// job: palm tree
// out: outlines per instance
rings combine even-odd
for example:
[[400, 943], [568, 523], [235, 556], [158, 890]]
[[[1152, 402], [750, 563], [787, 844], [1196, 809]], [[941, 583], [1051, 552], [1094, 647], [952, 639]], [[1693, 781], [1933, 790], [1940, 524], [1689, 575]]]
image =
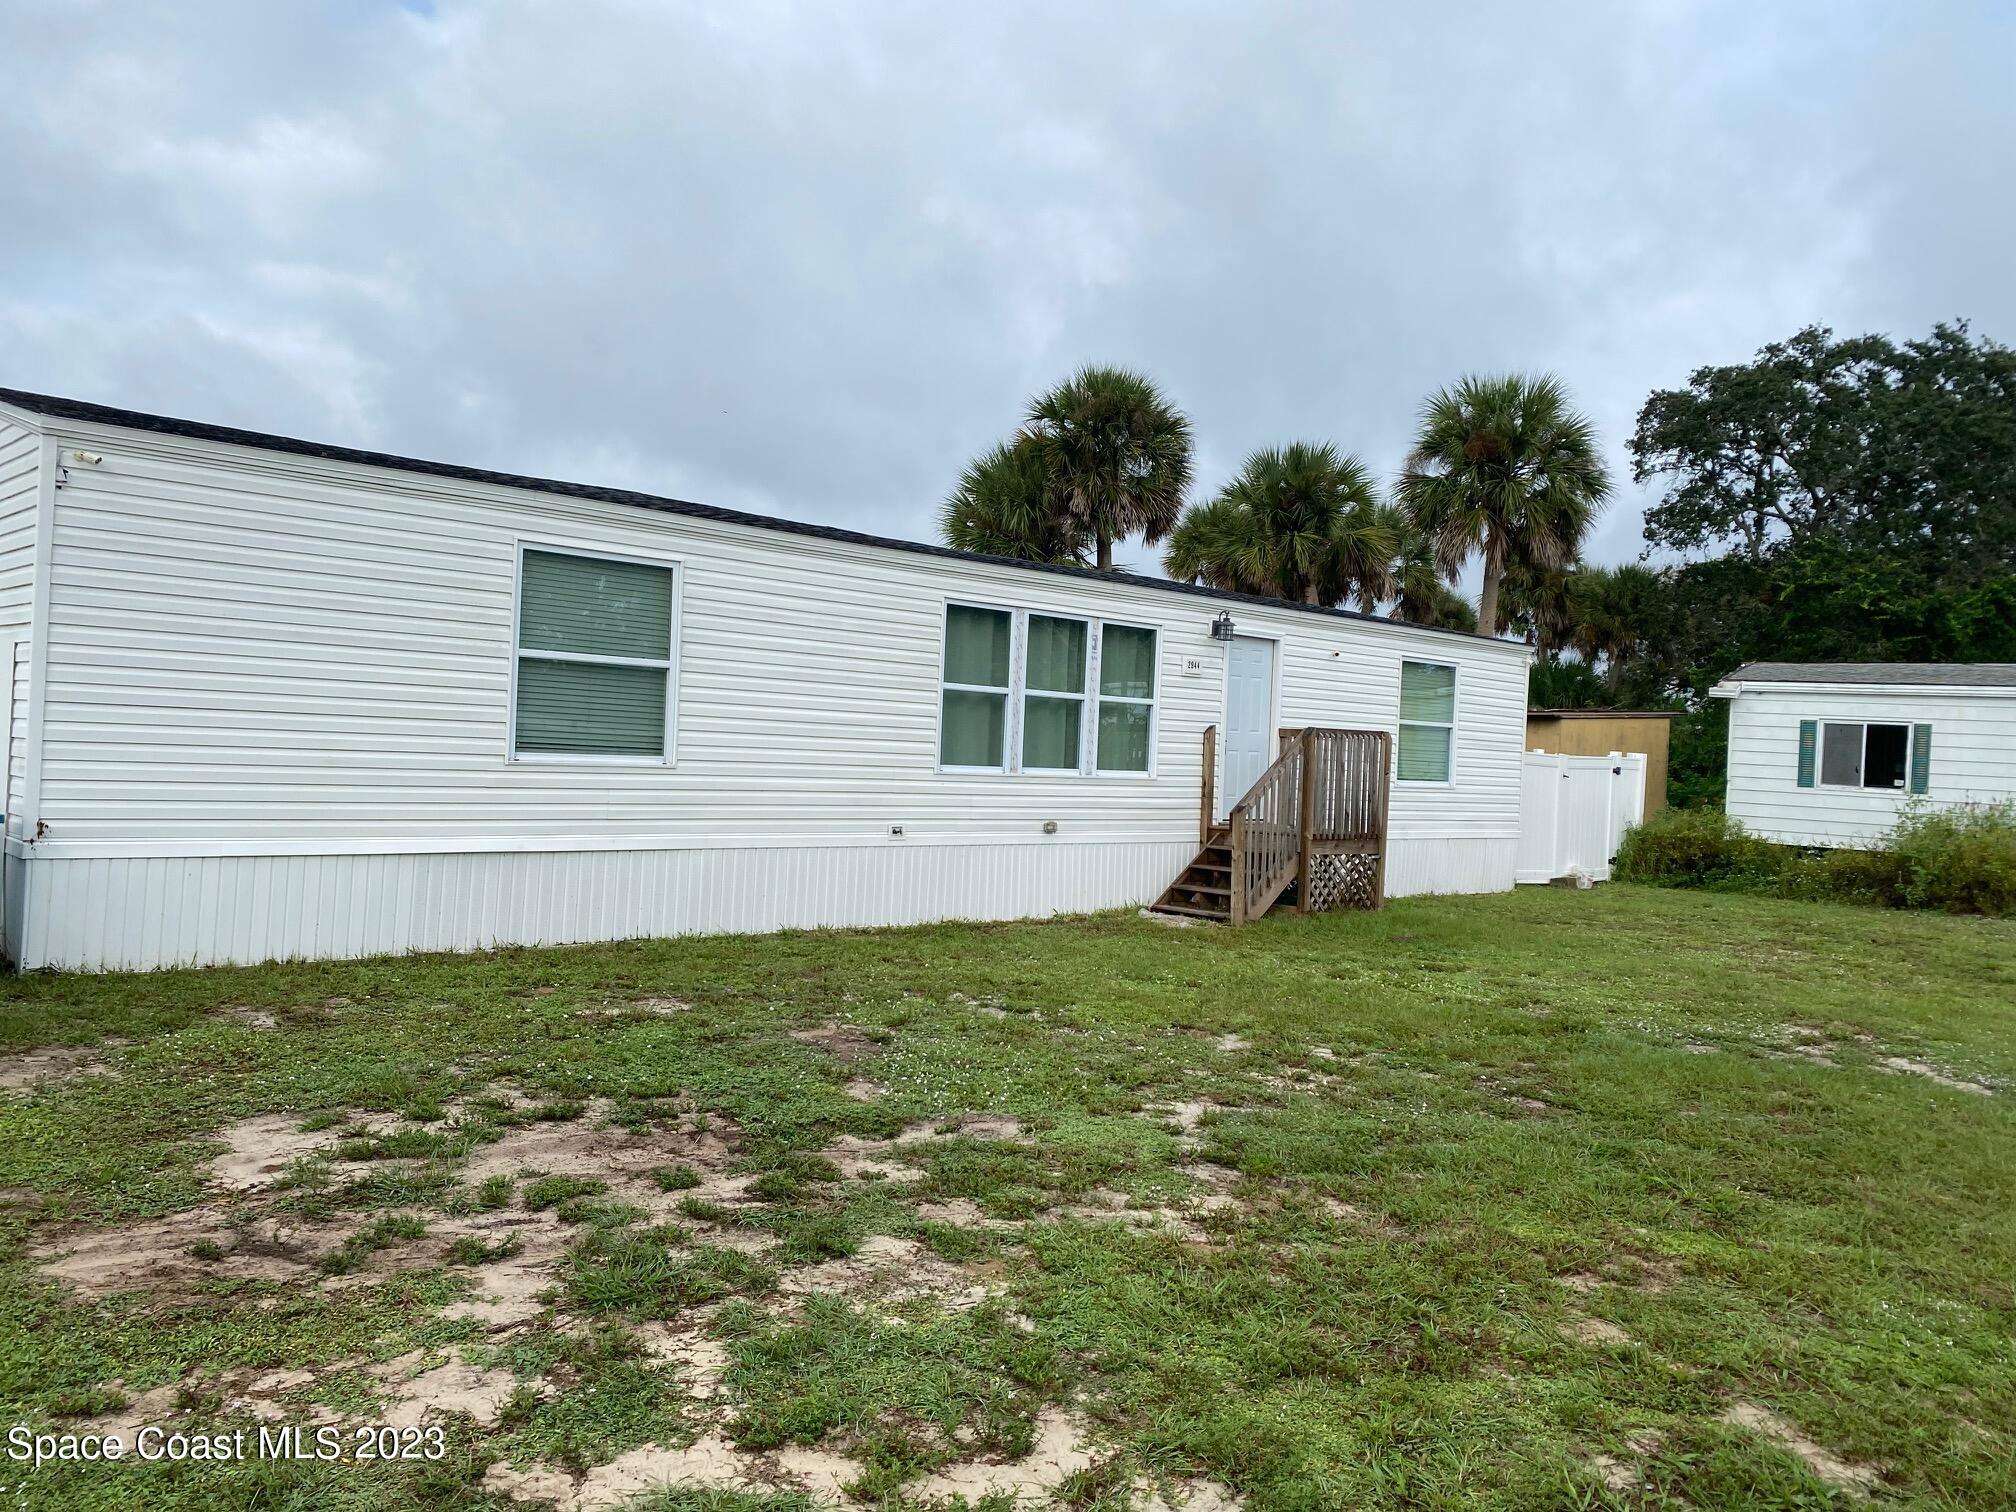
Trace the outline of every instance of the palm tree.
[[1091, 548], [1079, 524], [1050, 490], [1044, 457], [1032, 437], [1020, 433], [1014, 440], [996, 446], [969, 465], [940, 512], [941, 535], [947, 544], [958, 550], [1050, 563], [1085, 565]]
[[1507, 564], [1515, 559], [1540, 567], [1564, 565], [1575, 557], [1582, 537], [1610, 489], [1591, 423], [1571, 408], [1562, 385], [1552, 377], [1500, 377], [1467, 377], [1424, 404], [1416, 444], [1400, 479], [1399, 495], [1415, 524], [1434, 541], [1440, 567], [1454, 577], [1474, 552], [1483, 554], [1483, 579], [1477, 616], [1486, 633], [1496, 633], [1501, 587]]
[[1113, 542], [1139, 532], [1150, 545], [1160, 542], [1175, 527], [1190, 480], [1191, 436], [1188, 421], [1146, 377], [1121, 369], [1087, 367], [1029, 405], [1026, 432], [1043, 457], [1050, 489], [1096, 547], [1096, 566], [1111, 571]]
[[1579, 569], [1574, 563], [1540, 567], [1520, 557], [1507, 562], [1499, 602], [1497, 634], [1516, 628], [1538, 652], [1541, 660], [1553, 660], [1562, 648], [1570, 643], [1573, 620], [1569, 602], [1570, 585]]
[[1399, 539], [1375, 503], [1371, 475], [1357, 458], [1341, 455], [1329, 444], [1296, 443], [1254, 452], [1214, 500], [1186, 511], [1171, 535], [1163, 566], [1172, 578], [1240, 591], [1271, 595], [1315, 605], [1334, 604], [1354, 593], [1374, 604], [1387, 593]]
[[1629, 563], [1613, 567], [1587, 567], [1573, 574], [1569, 582], [1568, 596], [1572, 644], [1592, 668], [1599, 657], [1605, 661], [1605, 679], [1614, 695], [1621, 686], [1625, 668], [1642, 643], [1657, 597], [1665, 590], [1661, 573], [1639, 564]]
[[1395, 558], [1392, 618], [1418, 624], [1476, 631], [1477, 622], [1474, 608], [1453, 589], [1443, 575], [1433, 541], [1409, 526], [1401, 533], [1401, 546]]

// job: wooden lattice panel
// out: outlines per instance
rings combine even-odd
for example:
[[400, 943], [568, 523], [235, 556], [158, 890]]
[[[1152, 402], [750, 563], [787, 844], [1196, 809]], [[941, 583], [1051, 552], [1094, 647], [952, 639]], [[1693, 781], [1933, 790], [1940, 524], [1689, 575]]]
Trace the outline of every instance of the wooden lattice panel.
[[1341, 907], [1372, 909], [1377, 907], [1377, 876], [1378, 856], [1369, 853], [1356, 852], [1339, 854], [1319, 854], [1311, 858], [1310, 892], [1312, 909], [1319, 912]]

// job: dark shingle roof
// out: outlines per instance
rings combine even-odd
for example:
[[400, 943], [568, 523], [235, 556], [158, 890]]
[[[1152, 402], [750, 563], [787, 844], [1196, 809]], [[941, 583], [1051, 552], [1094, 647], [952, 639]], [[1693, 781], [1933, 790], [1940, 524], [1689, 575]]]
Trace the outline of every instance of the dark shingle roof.
[[1863, 685], [1897, 685], [2016, 689], [2016, 663], [1911, 663], [1907, 662], [1831, 663], [1758, 662], [1745, 665], [1727, 676], [1723, 681]]
[[40, 415], [284, 453], [612, 503], [832, 541], [1110, 583], [1117, 580], [1138, 587], [1471, 639], [1506, 645], [1517, 644], [1445, 627], [1415, 625], [1357, 611], [1321, 607], [1128, 573], [1031, 562], [744, 512], [638, 492], [506, 473], [380, 453], [128, 410], [0, 387], [0, 402]]

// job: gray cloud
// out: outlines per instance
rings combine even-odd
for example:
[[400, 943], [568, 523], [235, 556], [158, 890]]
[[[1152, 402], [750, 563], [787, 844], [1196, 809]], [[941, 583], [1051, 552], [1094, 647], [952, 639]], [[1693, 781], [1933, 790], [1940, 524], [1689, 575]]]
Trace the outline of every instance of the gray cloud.
[[[1989, 4], [1267, 6], [1263, 7], [501, 3], [129, 6], [4, 0], [0, 33], [10, 84], [0, 92], [0, 383], [387, 449], [625, 485], [908, 536], [929, 536], [936, 504], [966, 458], [1013, 426], [1026, 394], [1084, 361], [1121, 361], [1150, 370], [1194, 417], [1207, 487], [1269, 441], [1329, 437], [1391, 473], [1422, 395], [1468, 369], [1548, 368], [1565, 378], [1617, 454], [1644, 393], [1814, 321], [1907, 334], [1962, 314], [1990, 335], [2016, 335], [2016, 290], [2005, 271], [2016, 215], [1999, 181], [2016, 145], [2004, 78], [2016, 22]], [[1593, 542], [1599, 559], [1636, 555], [1641, 497], [1627, 486]]]

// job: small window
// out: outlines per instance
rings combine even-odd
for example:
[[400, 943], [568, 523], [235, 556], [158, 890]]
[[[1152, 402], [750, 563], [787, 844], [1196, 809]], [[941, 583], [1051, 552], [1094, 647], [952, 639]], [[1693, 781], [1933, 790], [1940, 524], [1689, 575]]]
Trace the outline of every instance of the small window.
[[1402, 661], [1396, 779], [1402, 782], [1445, 783], [1450, 781], [1455, 711], [1455, 667], [1436, 664]]
[[537, 758], [578, 756], [665, 760], [670, 708], [673, 569], [667, 566], [527, 548], [521, 556], [513, 753]]
[[1010, 676], [1012, 618], [1007, 611], [952, 605], [947, 609], [941, 718], [941, 765], [997, 770], [1004, 769]]
[[1150, 769], [1154, 712], [1156, 657], [1156, 638], [1154, 630], [1107, 623], [1101, 627], [1098, 722], [1096, 764], [1100, 772], [1145, 773]]
[[1034, 614], [1028, 617], [1022, 736], [1022, 769], [1078, 771], [1082, 765], [1086, 664], [1089, 628], [1086, 622]]
[[1905, 788], [1910, 748], [1910, 726], [1897, 724], [1855, 724], [1827, 722], [1822, 729], [1820, 779], [1822, 786], [1896, 790]]

